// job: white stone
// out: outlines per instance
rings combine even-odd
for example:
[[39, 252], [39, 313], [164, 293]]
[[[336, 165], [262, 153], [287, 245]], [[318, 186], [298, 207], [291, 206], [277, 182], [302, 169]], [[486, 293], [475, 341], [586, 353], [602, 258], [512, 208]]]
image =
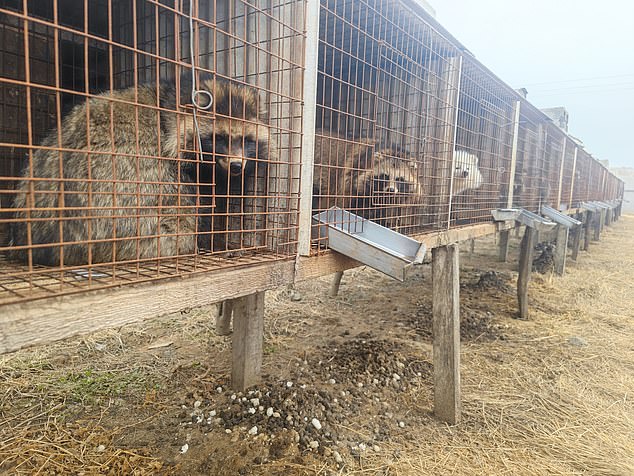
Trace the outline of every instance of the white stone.
[[272, 407], [268, 407], [270, 408], [267, 408], [266, 413], [267, 417], [271, 417], [273, 415], [274, 411]]
[[188, 451], [189, 447], [189, 446], [186, 442], [181, 448], [180, 453], [182, 454], [184, 454]]
[[317, 418], [313, 418], [311, 421], [312, 426], [317, 430], [321, 430], [322, 426], [320, 422]]
[[253, 426], [248, 432], [249, 435], [257, 435], [258, 431], [258, 430], [257, 426]]
[[339, 464], [343, 462], [343, 459], [339, 452], [335, 451], [334, 450], [333, 455], [334, 457], [336, 462], [339, 463]]

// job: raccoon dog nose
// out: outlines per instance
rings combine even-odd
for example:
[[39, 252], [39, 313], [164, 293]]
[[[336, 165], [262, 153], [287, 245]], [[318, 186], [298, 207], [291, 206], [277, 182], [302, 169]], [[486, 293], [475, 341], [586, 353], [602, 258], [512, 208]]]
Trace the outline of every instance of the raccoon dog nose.
[[463, 171], [462, 174], [463, 177], [466, 178], [469, 176], [469, 172], [467, 171]]
[[230, 165], [230, 170], [231, 174], [237, 174], [241, 173], [242, 168], [242, 164], [239, 162], [232, 162]]

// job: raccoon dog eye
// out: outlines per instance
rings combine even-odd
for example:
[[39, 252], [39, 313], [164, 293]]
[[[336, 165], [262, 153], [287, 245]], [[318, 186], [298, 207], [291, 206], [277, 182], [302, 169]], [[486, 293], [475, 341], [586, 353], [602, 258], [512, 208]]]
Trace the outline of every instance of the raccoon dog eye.
[[244, 152], [246, 157], [249, 158], [257, 158], [258, 146], [256, 142], [253, 138], [249, 137], [245, 137], [244, 142]]

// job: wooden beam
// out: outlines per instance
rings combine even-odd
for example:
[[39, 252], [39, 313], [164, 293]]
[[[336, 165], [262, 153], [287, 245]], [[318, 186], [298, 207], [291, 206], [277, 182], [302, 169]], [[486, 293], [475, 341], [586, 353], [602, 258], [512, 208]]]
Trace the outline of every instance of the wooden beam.
[[519, 265], [519, 270], [517, 286], [517, 291], [519, 306], [519, 317], [522, 319], [528, 319], [529, 315], [528, 308], [528, 285], [530, 281], [533, 258], [533, 251], [536, 239], [537, 231], [530, 227], [526, 227], [524, 235], [521, 243]]
[[256, 264], [243, 267], [222, 269], [204, 274], [196, 274], [186, 277], [92, 291], [78, 294], [7, 305], [1, 308], [0, 331], [0, 354], [17, 350], [29, 346], [42, 344], [72, 336], [120, 326], [191, 308], [203, 306], [253, 293], [270, 289], [292, 282], [295, 274], [295, 260], [280, 261]]
[[498, 251], [498, 259], [502, 262], [506, 262], [508, 259], [509, 246], [510, 230], [504, 230], [499, 232]]
[[434, 378], [434, 410], [436, 417], [451, 424], [459, 423], [461, 416], [460, 385], [460, 341], [459, 286], [459, 250], [456, 244], [436, 248], [432, 250], [432, 276], [433, 298], [432, 308], [433, 318], [433, 356]]
[[306, 35], [304, 48], [303, 99], [304, 97], [302, 116], [303, 127], [301, 155], [301, 188], [299, 208], [298, 253], [304, 256], [310, 255], [311, 249], [310, 241], [311, 236], [314, 160], [315, 129], [318, 65], [318, 57], [320, 4], [319, 0], [311, 0], [306, 3]]
[[334, 274], [329, 291], [329, 296], [331, 297], [335, 297], [337, 296], [339, 291], [340, 285], [344, 272], [345, 271], [340, 271]]
[[231, 322], [235, 300], [227, 300], [222, 302], [218, 306], [216, 318], [216, 333], [222, 336], [231, 334]]
[[264, 319], [264, 292], [258, 292], [235, 300], [233, 305], [234, 315], [234, 330], [232, 338], [232, 387], [238, 391], [242, 391], [260, 382], [263, 351]]
[[563, 276], [565, 272], [565, 267], [567, 251], [567, 247], [569, 231], [568, 228], [563, 225], [557, 225], [556, 241], [556, 245], [554, 257], [554, 270], [558, 275]]

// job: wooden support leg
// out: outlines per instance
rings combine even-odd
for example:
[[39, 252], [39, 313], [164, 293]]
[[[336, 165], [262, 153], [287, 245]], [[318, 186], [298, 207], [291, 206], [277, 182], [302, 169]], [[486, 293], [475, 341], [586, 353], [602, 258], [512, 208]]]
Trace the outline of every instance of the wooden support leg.
[[260, 378], [263, 352], [264, 312], [264, 292], [259, 292], [234, 300], [233, 308], [234, 316], [234, 328], [232, 342], [232, 387], [238, 391], [242, 391], [258, 382]]
[[471, 239], [470, 242], [470, 253], [473, 254], [475, 250], [475, 239]]
[[594, 226], [593, 233], [594, 231], [593, 241], [600, 241], [601, 225], [603, 213], [603, 211], [601, 211], [593, 213], [594, 217], [594, 221], [593, 226]]
[[501, 262], [506, 262], [508, 259], [509, 244], [510, 230], [504, 230], [499, 233], [498, 250], [498, 257]]
[[606, 210], [605, 225], [606, 226], [610, 226], [612, 222], [613, 208], [612, 210], [611, 208]]
[[432, 249], [432, 276], [433, 298], [432, 310], [433, 316], [433, 356], [434, 378], [434, 410], [436, 417], [451, 424], [455, 424], [460, 421], [461, 413], [460, 390], [460, 322], [459, 299], [459, 250], [456, 244], [445, 246]]
[[594, 220], [594, 212], [588, 211], [586, 214], [586, 220], [584, 224], [584, 245], [583, 247], [584, 251], [588, 251], [590, 242], [591, 232]]
[[222, 336], [231, 334], [231, 317], [232, 319], [234, 300], [226, 300], [219, 304], [218, 308], [218, 312], [216, 318], [216, 333]]
[[566, 259], [569, 230], [562, 225], [557, 225], [557, 230], [556, 245], [554, 257], [554, 269], [557, 274], [561, 276], [564, 275]]
[[600, 220], [600, 232], [602, 232], [604, 231], [607, 213], [607, 209], [601, 209]]
[[339, 271], [334, 274], [329, 291], [329, 296], [332, 297], [336, 297], [338, 294], [342, 278], [344, 273], [343, 271]]
[[576, 262], [580, 248], [581, 236], [583, 229], [583, 225], [578, 225], [573, 229], [572, 236], [572, 252], [571, 259]]
[[530, 281], [533, 258], [533, 251], [536, 240], [536, 230], [527, 226], [521, 243], [518, 280], [517, 285], [517, 290], [519, 306], [519, 317], [522, 319], [528, 319], [528, 285]]

